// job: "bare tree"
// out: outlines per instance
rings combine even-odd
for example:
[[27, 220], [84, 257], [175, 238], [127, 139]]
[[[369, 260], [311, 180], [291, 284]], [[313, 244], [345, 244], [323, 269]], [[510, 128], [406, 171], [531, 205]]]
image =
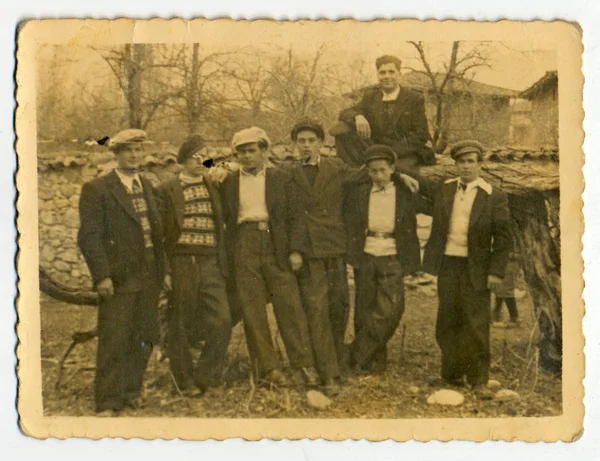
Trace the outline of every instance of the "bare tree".
[[326, 50], [326, 44], [322, 44], [311, 58], [303, 58], [296, 56], [291, 47], [283, 55], [273, 60], [271, 67], [268, 71], [272, 80], [269, 90], [269, 97], [270, 103], [267, 107], [270, 111], [281, 113], [289, 122], [305, 116], [310, 116], [322, 118], [330, 116], [324, 111], [328, 99], [338, 94], [332, 86], [335, 76], [333, 66], [325, 65], [322, 60]]
[[460, 42], [454, 40], [448, 62], [443, 64], [443, 69], [439, 71], [434, 70], [428, 57], [423, 42], [409, 41], [417, 53], [423, 69], [410, 69], [428, 77], [429, 85], [427, 90], [433, 98], [436, 109], [432, 133], [432, 147], [437, 152], [443, 151], [447, 144], [447, 137], [448, 133], [446, 103], [448, 94], [452, 93], [453, 84], [459, 80], [470, 80], [477, 68], [490, 67], [488, 56], [482, 48], [476, 46], [462, 55], [459, 54], [460, 48]]
[[[260, 52], [253, 53], [244, 55], [245, 61], [242, 66], [236, 65], [225, 73], [232, 78], [239, 96], [239, 102], [248, 106], [251, 112], [255, 116], [259, 116], [268, 104], [267, 100], [269, 92], [274, 82], [269, 66]], [[236, 99], [230, 99], [229, 103], [235, 103]]]
[[222, 105], [226, 99], [223, 95], [226, 84], [220, 79], [225, 73], [223, 68], [226, 57], [232, 53], [226, 52], [203, 54], [199, 44], [195, 43], [191, 45], [174, 45], [175, 49], [179, 47], [178, 58], [171, 68], [170, 80], [167, 85], [171, 91], [163, 93], [168, 95], [169, 102], [165, 105], [185, 120], [187, 132], [189, 134], [197, 133], [201, 122], [211, 116], [215, 106]]
[[108, 65], [122, 90], [127, 103], [129, 118], [129, 128], [146, 128], [157, 112], [166, 102], [180, 94], [178, 90], [172, 91], [168, 78], [169, 70], [174, 68], [180, 59], [180, 50], [172, 49], [168, 50], [165, 46], [152, 46], [145, 44], [125, 44], [124, 46], [107, 49], [95, 49]]

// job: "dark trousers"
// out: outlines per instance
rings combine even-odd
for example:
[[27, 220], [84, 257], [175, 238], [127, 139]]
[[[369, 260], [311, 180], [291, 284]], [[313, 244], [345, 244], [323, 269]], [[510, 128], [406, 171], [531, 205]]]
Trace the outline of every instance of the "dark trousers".
[[396, 256], [386, 256], [376, 257], [365, 253], [355, 271], [356, 296], [355, 321], [355, 338], [352, 350], [352, 363], [366, 369], [376, 366], [385, 368], [387, 360], [387, 343], [393, 335], [400, 321], [404, 311], [404, 284], [402, 267]]
[[472, 385], [487, 384], [490, 364], [490, 290], [476, 290], [472, 283], [469, 271], [467, 258], [444, 256], [438, 278], [438, 286], [439, 306], [436, 327], [436, 338], [442, 354], [442, 362], [441, 373], [442, 378], [450, 382], [460, 380], [466, 375], [468, 383]]
[[342, 357], [344, 344], [344, 337], [348, 319], [349, 306], [348, 301], [348, 289], [346, 268], [343, 258], [304, 259], [302, 267], [298, 274], [299, 286], [303, 304], [306, 314], [315, 357], [316, 367], [322, 380], [335, 378], [340, 375], [339, 363]]
[[138, 398], [141, 390], [144, 375], [151, 353], [153, 345], [158, 343], [158, 297], [160, 285], [156, 276], [154, 265], [143, 272], [147, 277], [141, 290], [122, 292], [117, 286], [115, 295], [101, 300], [98, 312], [98, 342], [95, 384], [95, 402], [97, 411], [110, 410], [121, 410], [124, 406]]
[[274, 346], [268, 322], [266, 304], [272, 303], [277, 323], [291, 366], [296, 368], [313, 366], [314, 362], [306, 318], [301, 302], [296, 275], [289, 269], [283, 270], [277, 263], [274, 247], [269, 231], [259, 230], [254, 224], [242, 224], [238, 227], [234, 261], [234, 266], [239, 302], [242, 312], [248, 348], [252, 360], [259, 373], [265, 373], [279, 367], [280, 361]]
[[505, 302], [510, 316], [510, 321], [514, 322], [518, 321], [519, 316], [518, 315], [517, 305], [515, 297], [496, 297], [496, 301], [495, 306], [493, 313], [493, 321], [500, 321], [502, 316], [502, 307]]
[[[374, 144], [383, 144], [387, 145], [396, 151], [396, 153], [400, 152], [396, 145], [401, 142], [393, 139], [381, 140], [364, 139], [354, 132], [347, 133], [335, 136], [335, 141], [337, 156], [347, 163], [352, 166], [359, 167], [363, 166], [365, 162], [364, 153], [368, 147]], [[410, 155], [399, 156], [396, 161], [396, 167], [401, 169], [405, 172], [418, 173], [419, 159], [416, 154], [408, 154]]]
[[[173, 292], [172, 297], [173, 303], [169, 312], [167, 344], [170, 367], [179, 386], [183, 388], [190, 386], [192, 378], [198, 386], [215, 386], [220, 384], [227, 359], [227, 351], [231, 334], [232, 323], [228, 303], [226, 282], [221, 272], [217, 256], [213, 255], [208, 256], [176, 255], [171, 260]], [[206, 341], [199, 359], [194, 366], [190, 347], [198, 347], [200, 340]]]

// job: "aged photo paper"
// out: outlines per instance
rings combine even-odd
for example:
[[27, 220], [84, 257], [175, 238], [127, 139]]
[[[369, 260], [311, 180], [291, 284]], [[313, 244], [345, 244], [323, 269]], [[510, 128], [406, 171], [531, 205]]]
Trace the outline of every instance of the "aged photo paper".
[[16, 110], [18, 269], [18, 408], [21, 431], [35, 438], [248, 439], [299, 439], [576, 441], [582, 434], [584, 411], [582, 208], [583, 177], [582, 36], [578, 24], [559, 22], [395, 20], [341, 21], [134, 20], [34, 20], [22, 22], [17, 35]]

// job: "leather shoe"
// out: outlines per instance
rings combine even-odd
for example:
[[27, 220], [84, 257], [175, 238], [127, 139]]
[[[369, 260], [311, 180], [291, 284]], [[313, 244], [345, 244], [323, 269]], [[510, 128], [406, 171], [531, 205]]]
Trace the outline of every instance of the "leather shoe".
[[339, 384], [333, 379], [329, 379], [324, 382], [324, 383], [322, 387], [322, 390], [325, 395], [329, 397], [334, 397], [340, 394], [341, 388]]
[[303, 367], [299, 370], [304, 382], [308, 387], [318, 387], [320, 384], [320, 379], [318, 373], [314, 367]]
[[487, 386], [481, 385], [476, 385], [473, 387], [473, 391], [477, 400], [484, 400], [488, 401], [493, 399], [494, 397], [494, 393]]
[[115, 417], [119, 416], [119, 412], [117, 410], [111, 409], [104, 409], [106, 410], [102, 410], [96, 413], [96, 417]]
[[290, 383], [286, 376], [280, 371], [276, 369], [270, 371], [262, 378], [261, 383], [262, 386], [269, 387], [275, 386], [276, 387], [285, 387], [290, 385]]

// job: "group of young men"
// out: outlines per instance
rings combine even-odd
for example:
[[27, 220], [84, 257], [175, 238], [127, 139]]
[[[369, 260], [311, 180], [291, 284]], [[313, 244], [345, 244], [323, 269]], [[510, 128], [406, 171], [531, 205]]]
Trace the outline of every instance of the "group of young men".
[[[124, 130], [109, 142], [119, 164], [115, 171], [83, 185], [81, 197], [79, 243], [101, 299], [98, 320], [99, 339], [95, 391], [96, 410], [106, 415], [137, 407], [143, 376], [153, 346], [158, 342], [157, 300], [161, 287], [170, 293], [167, 349], [171, 370], [180, 391], [194, 397], [221, 388], [232, 327], [241, 317], [254, 377], [260, 385], [275, 386], [300, 385], [319, 388], [330, 397], [339, 393], [347, 375], [384, 372], [387, 365], [387, 345], [404, 313], [404, 277], [422, 269], [438, 276], [439, 306], [436, 334], [442, 353], [442, 378], [455, 386], [466, 382], [484, 397], [489, 370], [490, 289], [501, 282], [510, 246], [507, 197], [478, 176], [484, 148], [474, 140], [455, 144], [450, 151], [457, 164], [459, 177], [436, 186], [415, 174], [427, 132], [422, 96], [397, 86], [398, 59], [384, 56], [376, 61], [381, 83], [377, 94], [368, 94], [359, 105], [340, 115], [348, 131], [336, 133], [355, 161], [319, 155], [326, 132], [318, 122], [303, 119], [292, 128], [290, 136], [300, 159], [284, 168], [271, 165], [268, 160], [270, 141], [264, 130], [254, 126], [234, 134], [231, 146], [241, 167], [215, 182], [207, 168], [206, 146], [200, 136], [190, 136], [179, 149], [180, 174], [155, 190], [139, 173], [140, 151], [147, 134], [140, 130]], [[422, 264], [416, 228], [415, 191], [433, 202], [433, 226]], [[291, 373], [285, 373], [273, 341], [267, 314], [267, 304], [273, 305], [276, 322], [290, 363]], [[353, 344], [343, 344], [349, 315], [348, 264], [354, 269], [356, 293]], [[202, 347], [198, 360], [190, 350]]]

